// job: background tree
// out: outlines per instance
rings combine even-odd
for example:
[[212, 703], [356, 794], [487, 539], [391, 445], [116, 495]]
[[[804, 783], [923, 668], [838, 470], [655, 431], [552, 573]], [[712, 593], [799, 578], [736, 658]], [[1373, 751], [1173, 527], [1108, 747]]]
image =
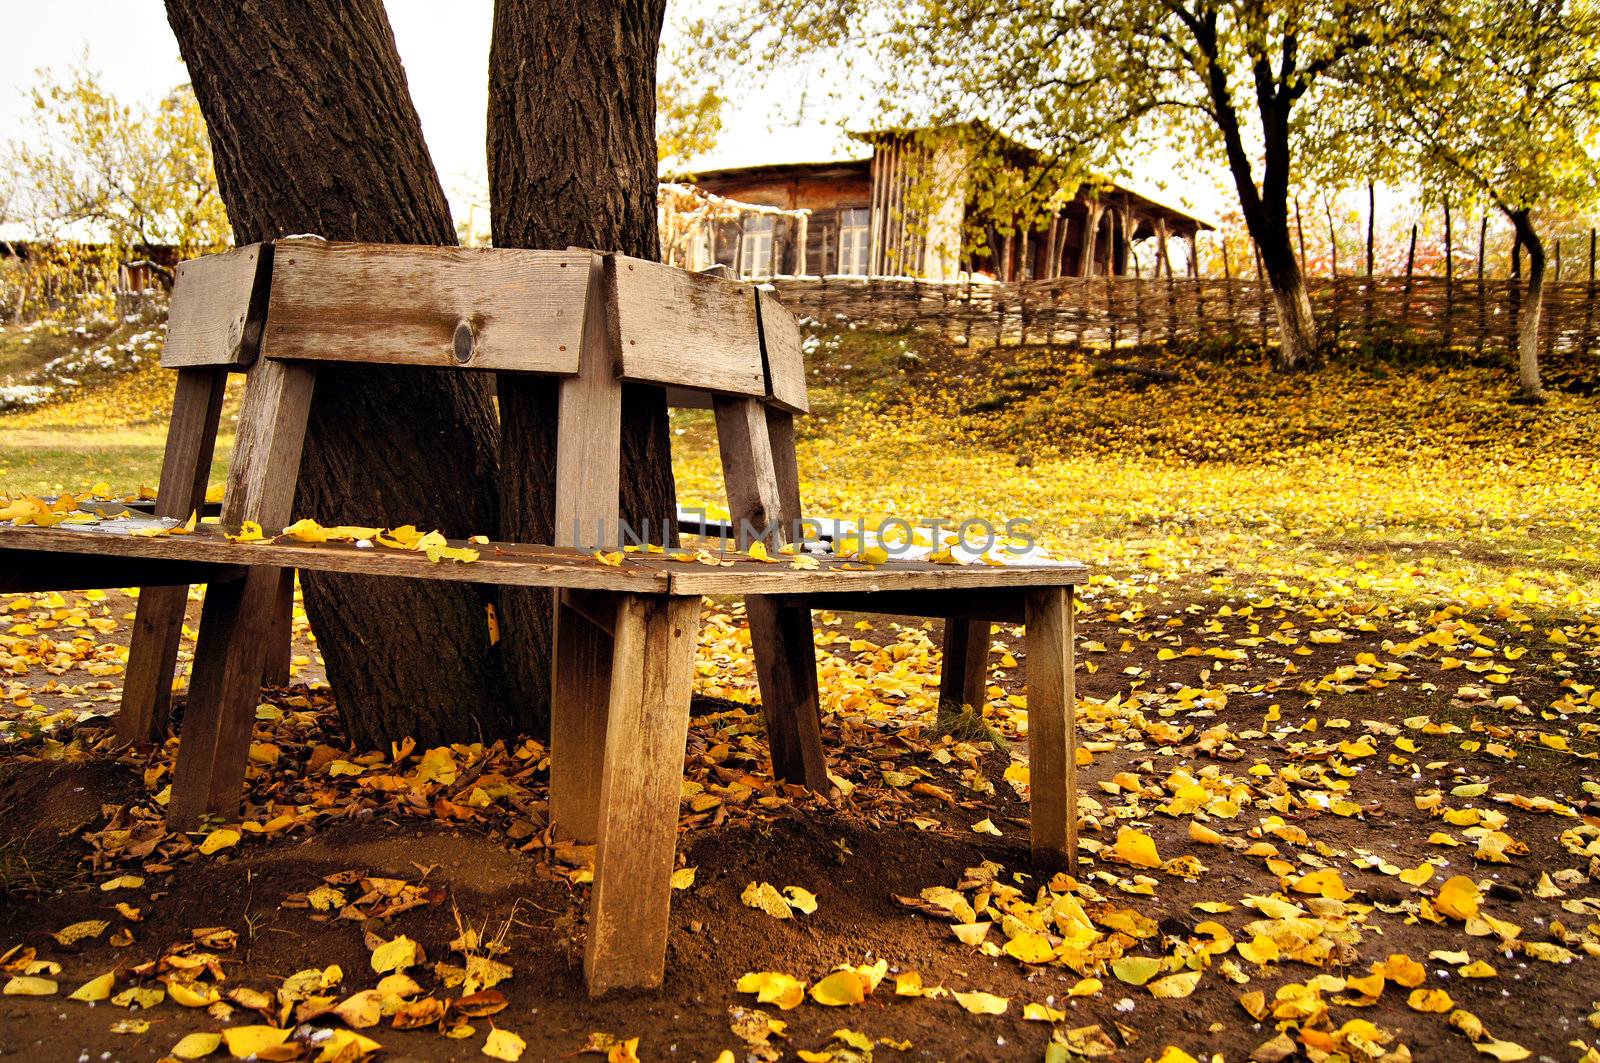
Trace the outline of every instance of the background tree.
[[[488, 148], [493, 239], [496, 246], [557, 249], [578, 245], [655, 260], [659, 255], [657, 227], [656, 64], [665, 0], [497, 0], [491, 49]], [[499, 531], [513, 541], [551, 542], [554, 529], [555, 384], [537, 378], [505, 376], [498, 382], [501, 415], [518, 420], [519, 432], [504, 437], [501, 455], [501, 489], [506, 500]], [[624, 386], [621, 514], [637, 528], [660, 527], [676, 513], [665, 394], [659, 387]], [[503, 593], [505, 644], [520, 693], [542, 726], [548, 718], [551, 600], [547, 592], [510, 588]]]
[[1355, 155], [1365, 155], [1412, 176], [1431, 194], [1486, 203], [1507, 218], [1528, 260], [1518, 322], [1519, 374], [1523, 392], [1535, 398], [1542, 392], [1538, 348], [1547, 257], [1540, 221], [1591, 208], [1600, 189], [1596, 174], [1600, 161], [1600, 11], [1588, 0], [1524, 0], [1511, 9], [1496, 0], [1424, 0], [1417, 5], [1434, 31], [1379, 56], [1366, 57], [1345, 72], [1360, 87], [1347, 98], [1355, 107], [1329, 112]]
[[[209, 129], [220, 189], [238, 244], [314, 232], [330, 239], [448, 245], [456, 242], [447, 202], [427, 151], [381, 0], [270, 0], [218, 5], [202, 0], [169, 0], [167, 12]], [[489, 379], [478, 375], [391, 366], [329, 365], [319, 368], [295, 511], [327, 523], [414, 524], [459, 536], [496, 527], [497, 428]], [[511, 733], [526, 717], [491, 650], [483, 594], [470, 585], [304, 573], [306, 606], [348, 734], [360, 746], [381, 748], [407, 735], [424, 745]]]
[[710, 60], [733, 64], [756, 50], [770, 61], [824, 46], [867, 51], [881, 72], [881, 87], [899, 121], [985, 119], [1002, 131], [1035, 143], [1075, 174], [1127, 162], [1134, 150], [1164, 144], [1192, 158], [1197, 149], [1223, 159], [1274, 294], [1281, 338], [1278, 365], [1297, 368], [1315, 358], [1318, 334], [1291, 235], [1290, 185], [1297, 154], [1297, 115], [1317, 105], [1326, 77], [1359, 55], [1407, 32], [1409, 4], [1327, 0], [1063, 0], [1048, 4], [1018, 4], [994, 0], [742, 0], [695, 27]]
[[157, 244], [174, 245], [184, 257], [225, 247], [230, 239], [228, 220], [218, 189], [205, 123], [191, 87], [179, 86], [153, 106], [117, 100], [87, 65], [79, 65], [60, 76], [41, 70], [39, 83], [30, 93], [36, 129], [16, 151], [17, 182], [21, 193], [16, 209], [40, 238], [91, 240], [111, 245], [123, 259]]
[[680, 75], [669, 75], [658, 78], [656, 88], [656, 140], [659, 169], [672, 175], [685, 172], [690, 160], [711, 150], [717, 142], [723, 127], [724, 112], [727, 102], [714, 85], [696, 85]]

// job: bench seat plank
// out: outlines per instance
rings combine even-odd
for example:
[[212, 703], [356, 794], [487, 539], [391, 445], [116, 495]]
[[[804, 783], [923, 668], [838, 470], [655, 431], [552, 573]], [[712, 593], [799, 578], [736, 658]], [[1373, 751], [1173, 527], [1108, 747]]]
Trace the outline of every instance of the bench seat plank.
[[[91, 525], [60, 525], [51, 528], [0, 526], [0, 552], [23, 550], [165, 560], [224, 566], [263, 566], [518, 586], [535, 586], [678, 595], [802, 594], [822, 597], [847, 592], [978, 590], [1018, 592], [1031, 588], [1078, 585], [1087, 581], [1087, 569], [1074, 563], [1044, 566], [943, 565], [917, 561], [893, 561], [870, 568], [824, 559], [816, 569], [796, 569], [787, 562], [768, 563], [746, 560], [715, 566], [640, 553], [629, 553], [616, 565], [606, 565], [584, 551], [537, 545], [451, 541], [451, 546], [468, 546], [480, 552], [477, 562], [430, 561], [419, 552], [378, 547], [366, 549], [343, 543], [304, 543], [292, 540], [238, 544], [228, 541], [218, 526], [200, 526], [193, 534], [164, 536], [132, 535], [131, 529], [152, 522], [126, 519]], [[1003, 616], [1015, 607], [996, 606]], [[13, 567], [0, 557], [5, 570]]]
[[171, 587], [185, 588], [191, 584], [240, 578], [246, 570], [241, 566], [222, 566], [177, 560], [130, 558], [32, 550], [8, 550], [0, 554], [0, 594], [72, 590]]

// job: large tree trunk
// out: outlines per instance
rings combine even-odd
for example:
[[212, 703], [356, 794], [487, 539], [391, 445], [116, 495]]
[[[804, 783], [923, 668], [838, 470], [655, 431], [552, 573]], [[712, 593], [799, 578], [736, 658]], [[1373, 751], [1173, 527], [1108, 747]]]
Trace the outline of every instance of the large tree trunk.
[[1250, 227], [1261, 255], [1261, 262], [1272, 290], [1279, 330], [1279, 348], [1275, 363], [1279, 369], [1292, 370], [1310, 367], [1316, 363], [1318, 356], [1318, 339], [1314, 316], [1303, 274], [1293, 251], [1286, 220], [1281, 224], [1267, 223]]
[[[210, 131], [221, 193], [240, 244], [307, 232], [338, 240], [454, 244], [456, 239], [446, 201], [424, 142], [381, 0], [261, 0], [219, 4], [203, 0], [168, 0], [168, 14]], [[415, 525], [459, 536], [490, 531], [496, 526], [497, 429], [488, 379], [455, 372], [324, 363], [319, 370], [296, 503], [297, 513], [328, 523]], [[508, 734], [519, 724], [516, 706], [491, 650], [483, 595], [469, 585], [304, 573], [306, 606], [348, 734], [359, 746], [380, 747], [409, 734], [425, 744]]]
[[[488, 143], [493, 241], [497, 246], [558, 249], [573, 245], [658, 259], [655, 111], [656, 58], [666, 0], [497, 0], [491, 49]], [[513, 540], [550, 542], [554, 507], [555, 387], [547, 381], [505, 375], [498, 383], [502, 419], [519, 427], [502, 439], [500, 533]], [[664, 392], [658, 388], [630, 386], [624, 389], [621, 514], [635, 529], [653, 528], [652, 540], [673, 539], [674, 487]], [[546, 720], [548, 711], [551, 601], [547, 593], [517, 589], [501, 593], [506, 661], [523, 698]]]
[[1517, 234], [1519, 246], [1526, 248], [1528, 253], [1527, 281], [1518, 324], [1519, 378], [1524, 394], [1533, 399], [1542, 398], [1543, 392], [1538, 350], [1546, 260], [1546, 255], [1542, 241], [1532, 223], [1530, 209], [1524, 209], [1507, 212]]

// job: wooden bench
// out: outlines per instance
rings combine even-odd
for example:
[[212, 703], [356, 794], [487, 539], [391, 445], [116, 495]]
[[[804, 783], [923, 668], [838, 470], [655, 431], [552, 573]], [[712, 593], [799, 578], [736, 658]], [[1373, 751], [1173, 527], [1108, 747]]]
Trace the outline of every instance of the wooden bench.
[[[137, 514], [51, 527], [0, 525], [0, 591], [142, 586], [119, 725], [130, 739], [162, 734], [188, 585], [207, 585], [168, 815], [175, 830], [237, 814], [263, 669], [294, 569], [556, 589], [550, 816], [557, 836], [598, 844], [585, 970], [591, 993], [661, 984], [684, 752], [702, 595], [744, 596], [776, 776], [825, 791], [811, 608], [947, 618], [945, 689], [979, 705], [991, 622], [1026, 623], [1033, 853], [1041, 866], [1071, 865], [1076, 850], [1072, 589], [1086, 578], [1082, 565], [990, 566], [901, 561], [870, 566], [830, 557], [805, 566], [783, 553], [800, 511], [793, 417], [807, 409], [798, 325], [769, 294], [735, 282], [611, 254], [336, 244], [298, 238], [242, 248], [180, 265], [163, 364], [179, 372], [156, 517]], [[555, 545], [450, 543], [479, 551], [475, 562], [431, 561], [417, 551], [302, 541], [230, 542], [225, 533], [253, 520], [272, 534], [288, 525], [317, 362], [329, 359], [546, 374], [560, 378]], [[624, 380], [664, 385], [675, 405], [713, 406], [738, 547], [763, 539], [774, 561], [736, 556], [711, 565], [665, 554], [615, 551], [621, 474], [621, 388]], [[167, 530], [202, 507], [227, 372], [246, 373], [246, 388], [220, 522], [177, 535]]]

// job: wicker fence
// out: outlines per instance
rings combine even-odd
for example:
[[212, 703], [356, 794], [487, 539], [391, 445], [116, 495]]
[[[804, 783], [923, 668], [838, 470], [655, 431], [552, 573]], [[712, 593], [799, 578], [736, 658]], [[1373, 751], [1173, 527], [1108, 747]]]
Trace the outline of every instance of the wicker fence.
[[[796, 312], [824, 320], [840, 317], [866, 326], [932, 328], [969, 341], [1082, 343], [1096, 345], [1210, 338], [1276, 342], [1276, 326], [1269, 287], [1254, 280], [1197, 279], [1071, 278], [1003, 284], [926, 282], [902, 278], [828, 278], [780, 278], [772, 281], [784, 303]], [[1521, 292], [1518, 282], [1430, 277], [1341, 277], [1310, 280], [1310, 293], [1322, 332], [1341, 342], [1400, 340], [1441, 343], [1485, 352], [1515, 351]], [[1600, 285], [1593, 283], [1546, 283], [1541, 340], [1546, 354], [1591, 355], [1600, 350]]]

